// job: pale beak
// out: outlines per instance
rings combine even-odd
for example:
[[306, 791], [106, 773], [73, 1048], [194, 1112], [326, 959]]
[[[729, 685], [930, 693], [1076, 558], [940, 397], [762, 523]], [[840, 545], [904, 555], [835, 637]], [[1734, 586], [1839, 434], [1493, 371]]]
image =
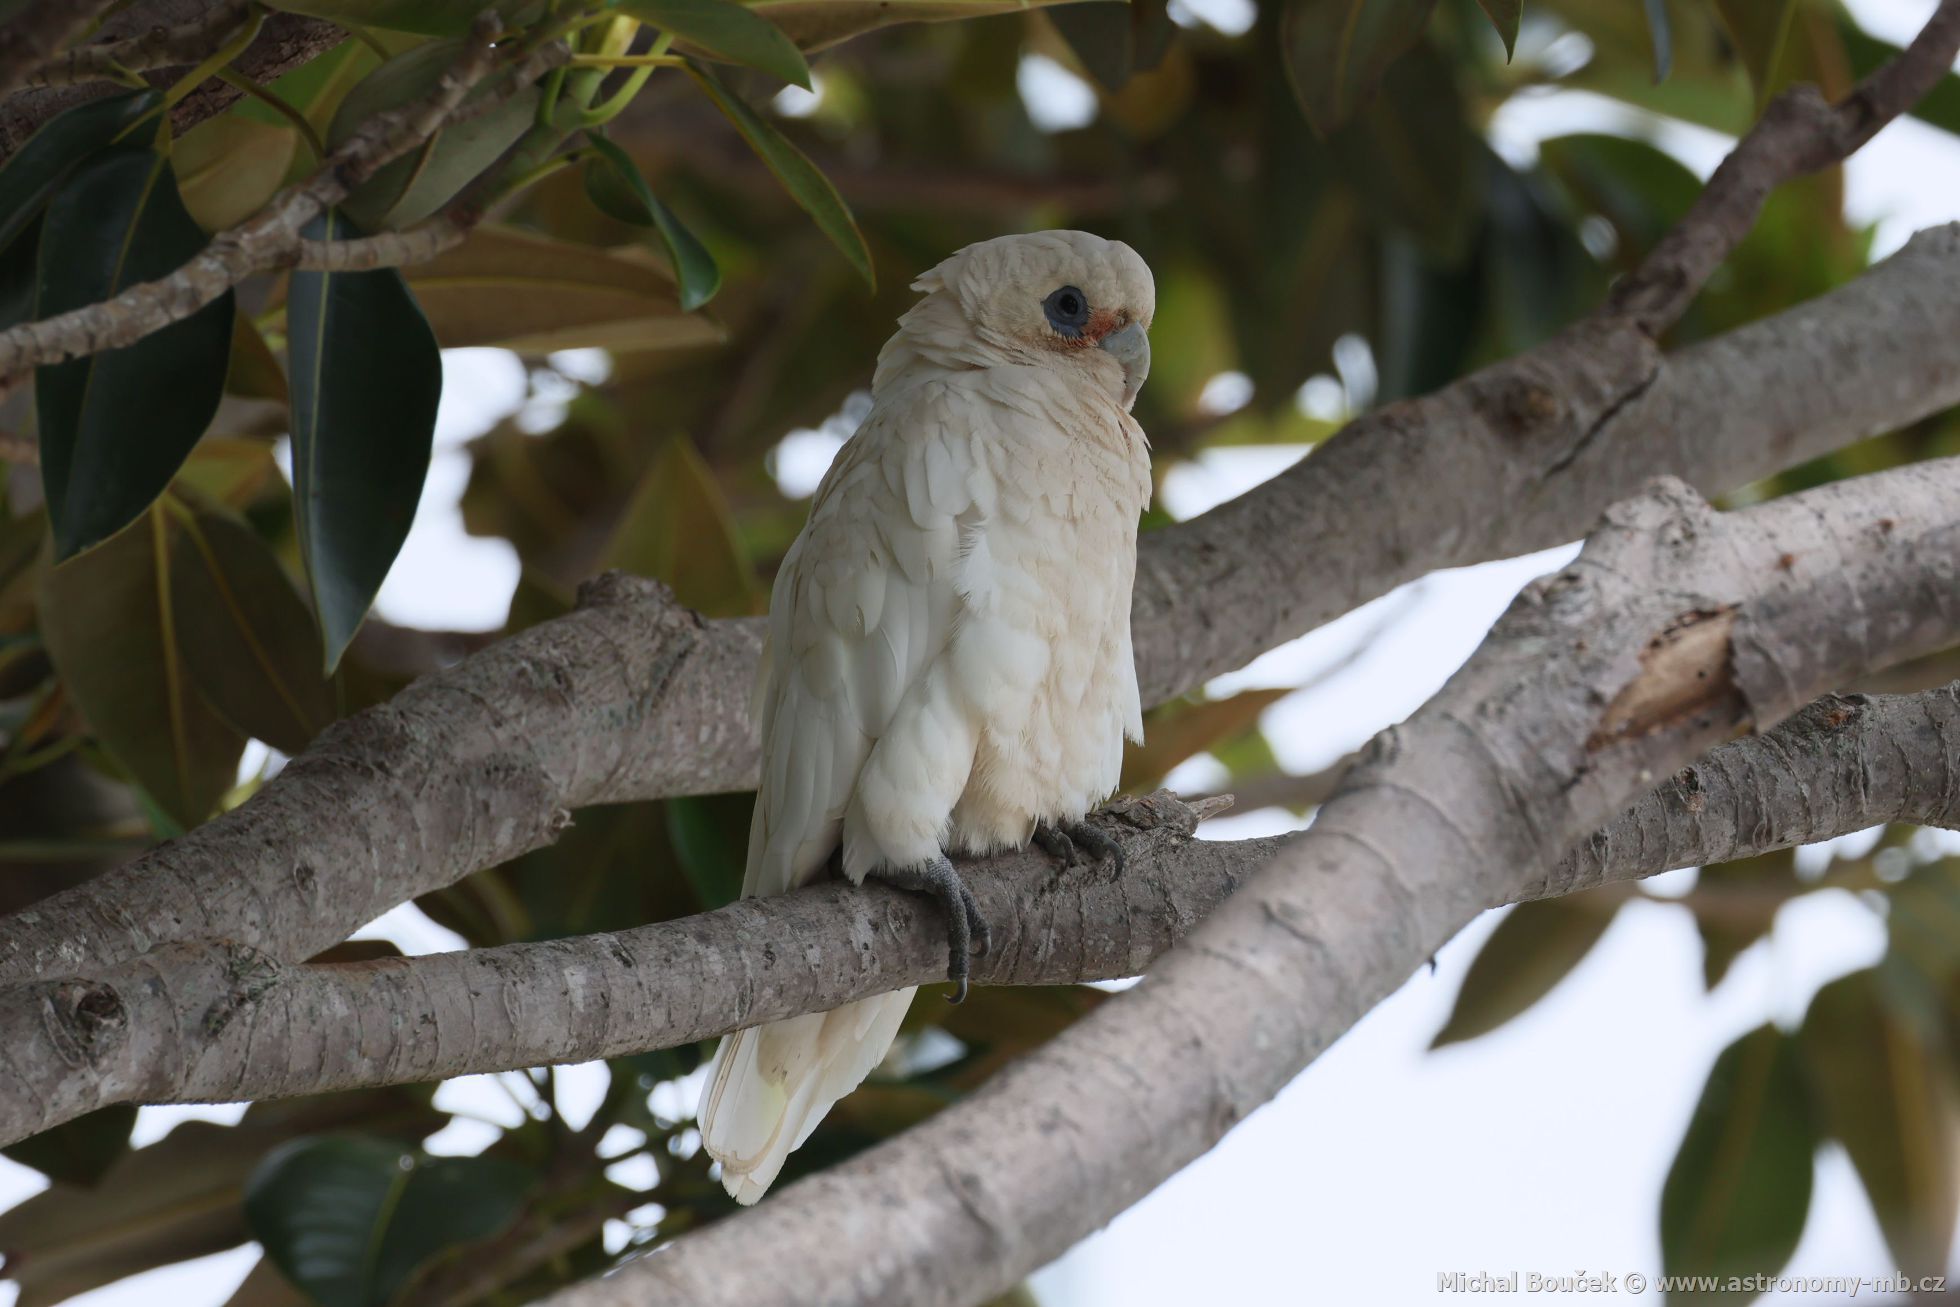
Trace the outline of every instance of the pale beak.
[[1149, 372], [1150, 360], [1150, 346], [1148, 337], [1141, 323], [1132, 324], [1103, 338], [1099, 346], [1121, 364], [1125, 377], [1123, 401], [1126, 410], [1132, 406]]

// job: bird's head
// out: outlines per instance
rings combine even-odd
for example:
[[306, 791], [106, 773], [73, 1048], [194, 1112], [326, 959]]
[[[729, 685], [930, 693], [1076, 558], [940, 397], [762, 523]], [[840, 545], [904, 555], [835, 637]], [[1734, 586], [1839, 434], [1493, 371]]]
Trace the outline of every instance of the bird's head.
[[1154, 315], [1154, 283], [1148, 266], [1128, 245], [1081, 231], [1056, 230], [997, 238], [965, 247], [916, 281], [913, 288], [931, 293], [935, 300], [950, 300], [973, 337], [987, 348], [1016, 363], [1051, 366], [1081, 374], [1083, 381], [1104, 387], [1128, 409], [1149, 372], [1150, 352], [1147, 332]]

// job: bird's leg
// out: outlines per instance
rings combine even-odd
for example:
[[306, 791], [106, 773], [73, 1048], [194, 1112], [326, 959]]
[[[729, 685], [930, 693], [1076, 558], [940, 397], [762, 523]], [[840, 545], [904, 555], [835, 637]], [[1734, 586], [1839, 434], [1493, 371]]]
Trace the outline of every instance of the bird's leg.
[[1120, 843], [1097, 826], [1084, 819], [1054, 823], [1041, 822], [1036, 825], [1032, 838], [1035, 843], [1060, 863], [1063, 869], [1108, 858], [1112, 860], [1115, 875], [1121, 876], [1125, 865], [1125, 856]]
[[933, 858], [911, 866], [883, 868], [869, 872], [869, 876], [902, 889], [930, 895], [940, 903], [948, 919], [948, 978], [957, 988], [948, 1001], [955, 1003], [963, 1002], [968, 992], [971, 952], [987, 953], [991, 945], [990, 927], [978, 909], [976, 901], [943, 851]]

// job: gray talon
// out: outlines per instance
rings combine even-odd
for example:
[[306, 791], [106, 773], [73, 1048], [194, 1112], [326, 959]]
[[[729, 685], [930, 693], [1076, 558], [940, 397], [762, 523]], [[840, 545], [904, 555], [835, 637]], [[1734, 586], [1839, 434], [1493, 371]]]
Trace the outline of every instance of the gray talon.
[[902, 889], [929, 895], [938, 901], [948, 920], [948, 979], [956, 986], [948, 1001], [956, 1004], [964, 1001], [969, 991], [970, 959], [972, 952], [987, 953], [991, 943], [990, 930], [973, 897], [948, 859], [941, 853], [932, 860], [909, 867], [885, 868], [871, 872], [870, 876]]
[[1033, 835], [1034, 842], [1059, 861], [1064, 868], [1076, 865], [1098, 862], [1105, 858], [1112, 860], [1115, 875], [1120, 876], [1125, 868], [1125, 855], [1121, 844], [1100, 828], [1083, 819], [1054, 825], [1038, 824]]

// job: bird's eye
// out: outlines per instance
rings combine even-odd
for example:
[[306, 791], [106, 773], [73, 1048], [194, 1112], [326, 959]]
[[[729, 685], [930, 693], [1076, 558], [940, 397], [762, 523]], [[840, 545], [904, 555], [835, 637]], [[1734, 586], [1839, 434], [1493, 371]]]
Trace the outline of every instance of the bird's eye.
[[1048, 322], [1055, 331], [1068, 338], [1077, 338], [1088, 321], [1089, 309], [1085, 296], [1077, 287], [1065, 286], [1051, 293], [1043, 302], [1044, 311]]

